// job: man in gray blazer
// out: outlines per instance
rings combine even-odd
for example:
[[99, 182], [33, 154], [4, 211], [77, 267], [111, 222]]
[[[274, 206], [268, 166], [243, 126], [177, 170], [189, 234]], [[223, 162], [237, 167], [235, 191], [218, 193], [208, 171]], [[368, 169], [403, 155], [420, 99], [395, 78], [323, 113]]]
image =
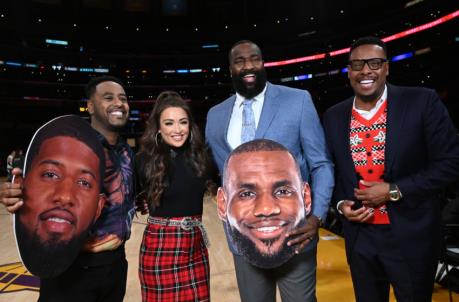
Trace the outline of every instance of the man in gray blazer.
[[224, 163], [231, 151], [244, 142], [258, 138], [265, 138], [278, 142], [290, 150], [299, 164], [303, 179], [311, 184], [312, 198], [312, 213], [307, 219], [307, 224], [287, 234], [289, 238], [288, 245], [296, 245], [296, 255], [279, 267], [272, 269], [262, 269], [249, 264], [237, 251], [227, 235], [229, 247], [233, 253], [239, 290], [242, 301], [275, 301], [275, 289], [278, 284], [283, 301], [316, 301], [315, 293], [316, 275], [316, 252], [319, 226], [326, 216], [334, 184], [333, 169], [326, 147], [322, 128], [310, 95], [307, 91], [272, 84], [268, 82], [261, 51], [257, 45], [250, 41], [244, 40], [236, 43], [231, 49], [229, 55], [230, 71], [236, 94], [210, 109], [207, 117], [206, 138], [220, 172], [222, 175]]

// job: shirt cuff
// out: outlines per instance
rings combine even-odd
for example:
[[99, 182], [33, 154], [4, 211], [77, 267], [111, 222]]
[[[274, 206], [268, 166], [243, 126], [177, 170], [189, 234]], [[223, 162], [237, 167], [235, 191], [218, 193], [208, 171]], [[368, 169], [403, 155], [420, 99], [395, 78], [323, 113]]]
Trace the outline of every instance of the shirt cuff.
[[339, 214], [343, 215], [343, 213], [339, 208], [339, 206], [346, 200], [341, 200], [337, 203], [336, 208]]

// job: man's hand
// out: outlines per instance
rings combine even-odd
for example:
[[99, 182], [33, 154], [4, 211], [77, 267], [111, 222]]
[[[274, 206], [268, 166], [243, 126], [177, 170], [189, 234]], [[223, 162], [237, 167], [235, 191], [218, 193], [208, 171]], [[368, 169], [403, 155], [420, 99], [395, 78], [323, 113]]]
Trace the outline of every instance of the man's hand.
[[356, 198], [361, 201], [364, 206], [373, 207], [377, 207], [382, 204], [389, 200], [389, 183], [383, 182], [379, 182], [365, 181], [361, 180], [360, 183], [367, 188], [361, 189], [354, 189], [354, 193]]
[[0, 202], [4, 205], [8, 212], [15, 213], [23, 204], [22, 191], [22, 170], [18, 168], [12, 169], [12, 173], [15, 179], [14, 183], [9, 182], [5, 182], [0, 184]]
[[366, 221], [373, 217], [374, 213], [374, 209], [372, 208], [368, 208], [364, 206], [358, 209], [354, 210], [352, 208], [353, 204], [354, 206], [354, 201], [349, 200], [345, 200], [339, 205], [339, 209], [343, 214], [347, 220], [354, 222], [359, 222], [361, 223]]
[[291, 237], [296, 236], [296, 238], [288, 241], [287, 244], [288, 246], [297, 245], [295, 248], [295, 253], [297, 254], [310, 242], [316, 238], [318, 238], [318, 232], [320, 221], [318, 217], [312, 215], [308, 217], [307, 222], [304, 226], [299, 227], [294, 230], [287, 233], [285, 237]]

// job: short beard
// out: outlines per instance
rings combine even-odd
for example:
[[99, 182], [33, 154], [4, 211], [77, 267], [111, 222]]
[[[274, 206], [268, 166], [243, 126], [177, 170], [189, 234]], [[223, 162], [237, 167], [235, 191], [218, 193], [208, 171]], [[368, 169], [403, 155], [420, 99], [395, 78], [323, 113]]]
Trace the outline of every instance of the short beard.
[[91, 116], [91, 123], [93, 119], [97, 120], [97, 123], [101, 125], [106, 129], [113, 132], [119, 132], [125, 128], [129, 120], [129, 116], [127, 116], [127, 117], [123, 124], [118, 125], [114, 125], [109, 123], [108, 119], [105, 119], [105, 117], [99, 111], [95, 110], [93, 114]]
[[59, 276], [64, 272], [72, 265], [88, 236], [88, 231], [82, 233], [82, 234], [73, 236], [69, 241], [64, 241], [59, 238], [61, 236], [53, 236], [44, 242], [38, 237], [36, 230], [31, 234], [25, 227], [19, 219], [16, 219], [15, 224], [16, 238], [21, 257], [25, 266], [32, 274], [41, 278], [53, 278]]
[[[261, 70], [257, 71], [244, 72], [232, 77], [232, 81], [234, 89], [242, 96], [247, 99], [251, 99], [261, 93], [266, 85], [267, 77], [266, 71], [263, 67]], [[242, 78], [247, 74], [251, 74], [249, 73], [254, 73], [256, 77], [255, 85], [251, 88], [247, 88]]]
[[[226, 223], [226, 228], [229, 236], [236, 249], [248, 262], [257, 267], [267, 269], [278, 267], [288, 261], [291, 257], [295, 255], [295, 251], [296, 245], [288, 246], [287, 243], [290, 239], [285, 237], [283, 245], [277, 253], [271, 254], [262, 253], [257, 247], [255, 243], [248, 237], [240, 232], [235, 228]], [[302, 219], [295, 228], [302, 226], [306, 223], [306, 219]], [[262, 243], [268, 246], [272, 245], [273, 240], [267, 240]]]
[[381, 91], [376, 91], [371, 95], [358, 95], [358, 98], [364, 103], [370, 104], [373, 103], [377, 104], [376, 103], [382, 96], [384, 92], [384, 86]]

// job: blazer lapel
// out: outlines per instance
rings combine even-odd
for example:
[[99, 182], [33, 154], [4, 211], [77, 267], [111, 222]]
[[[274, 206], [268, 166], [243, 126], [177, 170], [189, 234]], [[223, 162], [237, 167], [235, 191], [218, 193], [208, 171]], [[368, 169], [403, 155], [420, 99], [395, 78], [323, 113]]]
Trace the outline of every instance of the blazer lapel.
[[263, 106], [258, 125], [255, 134], [255, 138], [263, 138], [273, 119], [279, 110], [280, 106], [280, 98], [276, 96], [278, 96], [279, 92], [277, 88], [268, 82], [267, 85], [266, 93], [265, 93]]
[[224, 132], [221, 137], [223, 137], [224, 143], [225, 141], [225, 146], [229, 151], [228, 153], [232, 151], [232, 149], [228, 142], [227, 138], [228, 130], [232, 113], [234, 105], [236, 99], [236, 95], [231, 96], [229, 102], [227, 102], [226, 106], [222, 112], [223, 112], [221, 121], [223, 122], [225, 127], [223, 128]]
[[340, 118], [336, 121], [337, 123], [335, 138], [337, 138], [338, 143], [337, 146], [343, 146], [344, 148], [341, 154], [336, 154], [335, 157], [342, 157], [344, 168], [342, 172], [345, 176], [345, 179], [350, 181], [352, 184], [351, 188], [356, 188], [358, 185], [358, 180], [355, 172], [355, 168], [350, 150], [350, 144], [349, 140], [350, 136], [350, 121], [352, 113], [353, 97], [348, 99], [342, 113]]
[[388, 177], [390, 178], [389, 173], [394, 162], [398, 149], [398, 145], [400, 142], [400, 136], [401, 134], [400, 129], [403, 129], [403, 123], [406, 110], [406, 106], [402, 96], [397, 88], [397, 87], [387, 84], [388, 89], [387, 104], [387, 115], [385, 151], [385, 178]]

